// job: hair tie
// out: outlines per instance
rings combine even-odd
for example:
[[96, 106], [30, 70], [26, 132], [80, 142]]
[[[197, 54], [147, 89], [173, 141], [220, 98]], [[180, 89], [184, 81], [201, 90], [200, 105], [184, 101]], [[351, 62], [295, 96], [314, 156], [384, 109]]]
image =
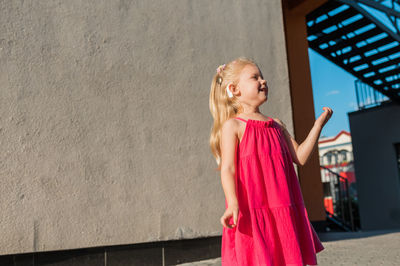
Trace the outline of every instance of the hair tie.
[[221, 71], [225, 69], [226, 64], [222, 64], [224, 65], [220, 65], [216, 70], [220, 75]]
[[[222, 64], [224, 65], [220, 65], [216, 70], [219, 75], [224, 69], [225, 69], [226, 65], [227, 64]], [[232, 98], [233, 96], [232, 92], [231, 91], [230, 92], [228, 88], [230, 84], [230, 82], [226, 87], [226, 91], [228, 95], [229, 98]], [[218, 76], [217, 80], [218, 84], [222, 85], [222, 77], [220, 76]]]

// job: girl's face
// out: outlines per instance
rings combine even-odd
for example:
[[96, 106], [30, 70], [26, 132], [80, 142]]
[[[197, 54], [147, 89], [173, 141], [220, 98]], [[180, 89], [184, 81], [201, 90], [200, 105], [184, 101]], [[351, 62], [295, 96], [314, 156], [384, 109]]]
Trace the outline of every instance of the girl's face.
[[240, 74], [239, 82], [237, 86], [240, 92], [239, 98], [246, 103], [251, 104], [259, 105], [267, 100], [268, 88], [266, 82], [264, 79], [262, 74], [258, 68], [251, 64], [247, 64], [243, 69]]

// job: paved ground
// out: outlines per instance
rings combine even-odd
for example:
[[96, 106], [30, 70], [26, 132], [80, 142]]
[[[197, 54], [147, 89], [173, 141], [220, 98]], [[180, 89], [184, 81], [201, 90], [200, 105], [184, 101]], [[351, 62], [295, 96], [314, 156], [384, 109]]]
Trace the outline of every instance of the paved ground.
[[[366, 265], [373, 266], [400, 266], [400, 230], [386, 230], [384, 231], [376, 231], [341, 233], [335, 232], [318, 234], [325, 248], [326, 249], [317, 254], [318, 265], [323, 266], [333, 265], [338, 266], [351, 266], [358, 265], [362, 266]], [[217, 266], [221, 265], [220, 258], [202, 261], [191, 263], [179, 264], [179, 266]]]

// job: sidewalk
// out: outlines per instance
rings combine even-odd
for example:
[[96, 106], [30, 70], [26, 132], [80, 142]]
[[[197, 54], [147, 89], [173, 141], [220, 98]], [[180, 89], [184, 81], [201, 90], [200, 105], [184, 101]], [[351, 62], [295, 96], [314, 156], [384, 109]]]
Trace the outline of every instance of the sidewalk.
[[[318, 234], [325, 248], [324, 250], [317, 254], [318, 265], [323, 266], [328, 266], [332, 265], [339, 266], [351, 266], [358, 265], [362, 266], [366, 265], [371, 266], [396, 266], [400, 265], [400, 230], [380, 230], [378, 231], [356, 232], [340, 232], [320, 233]], [[220, 258], [190, 263], [179, 264], [179, 266], [220, 266], [221, 264]]]

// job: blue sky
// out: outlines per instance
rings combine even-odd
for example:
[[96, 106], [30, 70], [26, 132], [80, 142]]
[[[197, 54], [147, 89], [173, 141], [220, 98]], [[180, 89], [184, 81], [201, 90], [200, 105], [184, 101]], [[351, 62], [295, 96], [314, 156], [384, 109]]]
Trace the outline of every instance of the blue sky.
[[338, 67], [311, 49], [308, 48], [311, 73], [313, 92], [314, 108], [316, 119], [323, 113], [323, 107], [329, 107], [333, 110], [333, 114], [331, 118], [324, 127], [321, 133], [321, 136], [325, 136], [332, 137], [337, 135], [342, 130], [350, 131], [347, 112], [358, 110], [357, 105], [354, 81], [357, 79], [352, 75]]

